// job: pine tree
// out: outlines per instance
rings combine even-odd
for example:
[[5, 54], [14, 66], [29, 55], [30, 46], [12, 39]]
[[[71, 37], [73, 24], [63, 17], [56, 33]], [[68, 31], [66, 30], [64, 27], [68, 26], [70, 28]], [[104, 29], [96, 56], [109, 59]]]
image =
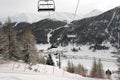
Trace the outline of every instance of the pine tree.
[[75, 71], [75, 67], [72, 62], [68, 61], [67, 67], [67, 71], [71, 73], [74, 73]]
[[118, 69], [118, 80], [120, 80], [120, 66]]
[[104, 73], [103, 66], [101, 62], [101, 59], [99, 59], [98, 64], [98, 69], [97, 73], [98, 71], [97, 75], [98, 73], [98, 78], [104, 78]]
[[23, 60], [28, 63], [31, 64], [29, 63], [34, 64], [37, 62], [38, 62], [38, 57], [39, 57], [35, 44], [36, 46], [36, 40], [33, 34], [32, 33], [31, 29], [30, 28], [26, 28], [20, 33], [19, 37], [19, 41], [20, 47], [22, 51], [21, 55]]
[[85, 67], [83, 65], [81, 66], [82, 70], [81, 75], [86, 76], [87, 72], [87, 68], [86, 70]]
[[46, 62], [47, 65], [51, 65], [54, 66], [54, 63], [52, 59], [51, 54], [49, 54]]
[[78, 74], [83, 75], [81, 76], [86, 76], [87, 71], [86, 70], [83, 65], [79, 64], [78, 65], [75, 69], [75, 73]]
[[3, 59], [8, 59], [9, 56], [8, 51], [8, 40], [6, 34], [5, 35], [1, 26], [0, 28], [0, 53], [1, 57], [5, 58]]
[[19, 58], [19, 54], [20, 50], [19, 52], [19, 46], [17, 44], [16, 36], [16, 32], [14, 31], [12, 23], [9, 17], [8, 20], [4, 25], [3, 28], [5, 34], [6, 34], [8, 41], [8, 43], [6, 42], [8, 45], [8, 56], [9, 54], [8, 59], [11, 60], [18, 60]]
[[95, 78], [96, 77], [98, 76], [97, 72], [98, 74], [98, 65], [95, 58], [94, 59], [92, 69], [90, 75], [90, 76]]
[[0, 26], [2, 26], [2, 22], [0, 22]]
[[46, 62], [46, 61], [43, 55], [41, 53], [39, 56], [39, 61], [38, 62], [42, 64], [45, 64]]
[[118, 72], [117, 70], [118, 74], [118, 79], [116, 80], [120, 80], [120, 58], [118, 54], [118, 61], [117, 59], [118, 63]]

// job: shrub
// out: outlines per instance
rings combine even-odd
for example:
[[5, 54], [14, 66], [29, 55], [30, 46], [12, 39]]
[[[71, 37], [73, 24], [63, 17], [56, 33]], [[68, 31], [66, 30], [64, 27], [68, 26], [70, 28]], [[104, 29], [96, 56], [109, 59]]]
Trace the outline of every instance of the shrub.
[[71, 73], [75, 73], [74, 72], [75, 67], [72, 62], [68, 61], [67, 67], [67, 71]]
[[93, 65], [91, 71], [90, 76], [94, 78], [104, 78], [104, 72], [103, 67], [100, 59], [97, 64], [95, 57], [94, 59]]
[[49, 54], [46, 62], [47, 65], [51, 65], [54, 66], [54, 63], [52, 59], [51, 54]]
[[75, 73], [78, 74], [83, 75], [81, 76], [86, 76], [87, 70], [88, 69], [85, 69], [83, 65], [79, 64], [78, 65], [75, 69]]

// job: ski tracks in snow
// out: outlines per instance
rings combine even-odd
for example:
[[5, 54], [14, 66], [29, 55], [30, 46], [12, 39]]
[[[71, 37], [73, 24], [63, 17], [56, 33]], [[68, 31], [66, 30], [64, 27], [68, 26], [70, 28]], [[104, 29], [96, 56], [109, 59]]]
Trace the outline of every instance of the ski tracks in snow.
[[112, 17], [105, 30], [106, 33], [108, 33], [108, 29], [114, 18], [116, 14], [116, 11], [115, 11], [112, 16]]

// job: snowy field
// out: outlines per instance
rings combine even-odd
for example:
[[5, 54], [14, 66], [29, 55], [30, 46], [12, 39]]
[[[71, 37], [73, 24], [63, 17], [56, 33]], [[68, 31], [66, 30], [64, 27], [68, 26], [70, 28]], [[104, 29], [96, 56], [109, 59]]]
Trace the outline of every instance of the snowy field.
[[[81, 77], [77, 78], [76, 77], [72, 78], [66, 77], [61, 77], [48, 75], [38, 74], [30, 74], [16, 73], [0, 73], [0, 80], [101, 80], [103, 79], [99, 79], [85, 78]], [[106, 78], [106, 80], [107, 80], [107, 79]]]
[[[117, 59], [115, 56], [115, 54], [111, 54], [111, 52], [115, 52], [117, 50], [112, 47], [111, 46], [109, 50], [98, 50], [94, 52], [91, 50], [90, 51], [88, 46], [79, 46], [75, 48], [79, 48], [81, 49], [77, 52], [73, 52], [70, 50], [74, 47], [71, 45], [70, 45], [66, 47], [61, 47], [61, 46], [57, 48], [54, 48], [50, 50], [47, 50], [48, 47], [50, 47], [50, 45], [37, 45], [38, 50], [44, 50], [43, 54], [44, 52], [48, 52], [53, 53], [51, 54], [58, 53], [64, 53], [60, 55], [64, 55], [67, 57], [63, 58], [65, 57], [61, 57], [61, 61], [63, 69], [66, 65], [66, 63], [68, 60], [73, 61], [73, 62], [75, 65], [79, 63], [83, 64], [83, 65], [89, 69], [91, 68], [92, 64], [94, 58], [96, 58], [96, 60], [102, 59], [101, 60], [103, 64], [104, 69], [108, 69], [115, 70], [117, 69], [116, 63], [116, 59]], [[54, 59], [54, 55], [53, 55], [53, 59]]]
[[[81, 75], [73, 74], [69, 73], [61, 69], [58, 69], [58, 67], [49, 66], [45, 65], [38, 64], [33, 66], [31, 66], [31, 69], [29, 68], [30, 66], [24, 63], [19, 62], [15, 62], [12, 61], [8, 62], [7, 62], [3, 64], [0, 64], [1, 65], [0, 68], [0, 80], [102, 80], [102, 79], [90, 78], [79, 76]], [[37, 71], [34, 70], [37, 69]], [[108, 79], [103, 79], [105, 80], [106, 80]]]
[[[74, 47], [71, 45], [70, 45], [66, 47], [60, 47], [49, 50], [47, 50], [50, 45], [37, 45], [37, 49], [39, 50], [43, 50], [43, 53], [39, 53], [44, 55], [49, 52], [50, 54], [51, 52], [54, 62], [58, 61], [58, 57], [57, 59], [55, 54], [54, 56], [54, 53], [61, 53], [61, 61], [62, 65], [61, 64], [62, 69], [59, 69], [57, 66], [57, 64], [55, 67], [46, 65], [39, 64], [32, 66], [29, 65], [22, 62], [16, 62], [12, 61], [0, 63], [0, 80], [108, 80], [106, 79], [101, 79], [93, 78], [83, 77], [79, 75], [75, 74], [72, 74], [65, 71], [67, 65], [67, 61], [69, 60], [73, 62], [76, 65], [80, 63], [81, 64], [90, 71], [94, 57], [98, 60], [101, 59], [103, 66], [104, 70], [110, 69], [111, 71], [115, 71], [117, 70], [116, 61], [116, 57], [112, 57], [116, 55], [110, 53], [116, 50], [115, 49], [111, 47], [109, 50], [103, 50], [92, 52], [94, 51], [87, 49], [90, 47], [86, 46], [81, 46], [75, 47], [78, 48], [80, 47], [80, 50], [77, 52], [73, 52], [70, 50]], [[115, 80], [116, 75], [114, 74], [112, 74], [112, 80]], [[62, 55], [66, 56], [67, 57], [63, 57]]]
[[[72, 52], [71, 50], [73, 47], [73, 45], [70, 45], [66, 47], [63, 47], [59, 46], [58, 48], [54, 48], [50, 50], [48, 50], [48, 53], [49, 52], [53, 53], [53, 56], [54, 61], [58, 61], [58, 57], [56, 60], [55, 56], [56, 57], [54, 54], [55, 53], [57, 52], [58, 53], [64, 53], [60, 55], [63, 55], [67, 57], [61, 57], [61, 63], [62, 69], [66, 70], [65, 69], [67, 65], [68, 60], [72, 61], [74, 65], [76, 65], [80, 63], [81, 64], [87, 69], [88, 69], [89, 72], [91, 69], [94, 58], [96, 58], [97, 62], [100, 58], [101, 59], [101, 63], [102, 61], [104, 71], [107, 71], [105, 70], [110, 69], [112, 72], [117, 70], [118, 68], [116, 60], [118, 58], [114, 56], [116, 56], [116, 55], [111, 53], [111, 52], [115, 52], [116, 50], [116, 49], [112, 47], [108, 44], [106, 45], [110, 47], [110, 49], [108, 50], [98, 50], [94, 52], [92, 51], [94, 50], [89, 50], [89, 46], [74, 46], [74, 47], [79, 49], [79, 48], [81, 49], [77, 52]], [[38, 50], [44, 49], [46, 52], [48, 47], [50, 47], [50, 45], [37, 45]], [[114, 74], [112, 75], [113, 79], [115, 77]]]

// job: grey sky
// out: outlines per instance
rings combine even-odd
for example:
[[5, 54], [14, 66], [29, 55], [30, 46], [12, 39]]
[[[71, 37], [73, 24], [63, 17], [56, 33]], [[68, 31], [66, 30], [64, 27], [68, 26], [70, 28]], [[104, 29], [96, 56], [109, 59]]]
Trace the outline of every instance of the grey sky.
[[[19, 13], [38, 13], [37, 10], [37, 1], [39, 0], [0, 0], [0, 15], [9, 15]], [[80, 0], [80, 2], [77, 14], [83, 14], [87, 13], [92, 10], [97, 9], [103, 11], [105, 11], [120, 5], [120, 0]], [[69, 12], [74, 13], [75, 8], [77, 3], [77, 0], [55, 0], [56, 6], [56, 12]]]

